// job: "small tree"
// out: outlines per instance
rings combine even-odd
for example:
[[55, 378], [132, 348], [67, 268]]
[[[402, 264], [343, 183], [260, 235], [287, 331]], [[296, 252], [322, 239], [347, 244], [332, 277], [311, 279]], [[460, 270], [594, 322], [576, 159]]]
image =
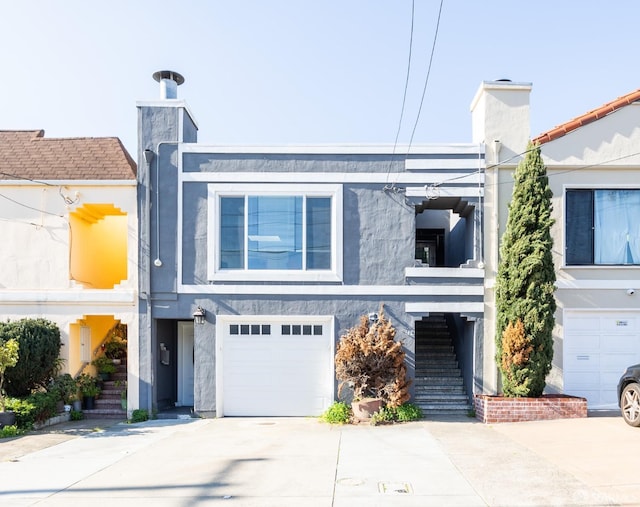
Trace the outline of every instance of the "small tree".
[[[556, 306], [554, 295], [555, 273], [552, 256], [552, 241], [550, 229], [554, 221], [551, 217], [551, 191], [539, 148], [530, 143], [525, 158], [515, 170], [513, 195], [509, 207], [509, 214], [505, 232], [502, 238], [501, 252], [496, 288], [497, 328], [496, 332], [497, 362], [501, 370], [504, 395], [535, 397], [541, 396], [545, 386], [545, 379], [550, 370], [553, 356], [553, 331]], [[511, 326], [504, 342], [505, 332], [510, 324]], [[521, 344], [513, 347], [504, 343]], [[523, 325], [520, 331], [518, 320]]]
[[410, 382], [406, 378], [405, 356], [401, 342], [395, 341], [395, 330], [381, 309], [377, 321], [370, 324], [369, 318], [364, 315], [360, 318], [360, 324], [348, 330], [340, 339], [335, 357], [336, 377], [340, 381], [338, 391], [339, 396], [345, 386], [352, 388], [355, 400], [369, 397], [381, 398], [387, 406], [398, 407], [410, 399], [409, 388]]
[[18, 361], [19, 355], [18, 357], [19, 343], [14, 339], [10, 339], [2, 343], [0, 341], [0, 406], [3, 413], [5, 410], [4, 384], [5, 374], [7, 369], [15, 366]]

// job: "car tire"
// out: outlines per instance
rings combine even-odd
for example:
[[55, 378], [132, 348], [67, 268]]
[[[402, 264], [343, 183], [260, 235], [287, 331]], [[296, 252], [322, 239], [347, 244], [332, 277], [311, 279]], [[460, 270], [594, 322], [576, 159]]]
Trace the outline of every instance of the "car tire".
[[636, 427], [640, 427], [640, 385], [636, 383], [631, 383], [625, 387], [621, 395], [620, 405], [623, 418], [625, 422], [631, 426]]

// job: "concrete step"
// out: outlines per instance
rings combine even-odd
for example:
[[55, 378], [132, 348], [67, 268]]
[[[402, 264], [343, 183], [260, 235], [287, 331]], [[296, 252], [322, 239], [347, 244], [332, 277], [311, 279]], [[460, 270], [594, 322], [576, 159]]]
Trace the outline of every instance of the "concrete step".
[[447, 392], [457, 394], [465, 394], [464, 387], [462, 384], [456, 384], [452, 385], [444, 384], [438, 385], [414, 385], [414, 391], [416, 395], [420, 393], [441, 392]]
[[94, 405], [96, 409], [121, 409], [121, 397], [115, 398], [105, 398], [101, 397], [96, 399]]
[[457, 394], [449, 393], [418, 393], [414, 396], [415, 402], [429, 402], [449, 404], [464, 403], [469, 403], [468, 396], [464, 393]]
[[417, 361], [418, 366], [424, 366], [431, 367], [435, 366], [457, 368], [458, 366], [458, 362], [455, 358], [455, 355], [451, 355], [451, 357], [434, 357], [428, 356]]
[[461, 377], [461, 372], [459, 368], [449, 368], [427, 367], [420, 367], [415, 369], [416, 376], [427, 377]]
[[471, 410], [471, 406], [469, 402], [465, 403], [461, 402], [448, 404], [449, 403], [433, 402], [425, 402], [415, 401], [414, 404], [420, 408], [423, 412], [445, 410], [462, 411], [467, 412]]
[[415, 354], [416, 361], [423, 360], [435, 359], [450, 360], [455, 360], [457, 359], [456, 355], [453, 350], [439, 349], [427, 350], [420, 351], [416, 351]]
[[119, 409], [111, 409], [97, 408], [90, 410], [83, 410], [84, 417], [87, 419], [97, 419], [101, 418], [112, 419], [119, 419], [124, 421], [128, 418], [125, 410]]
[[463, 385], [463, 379], [460, 377], [446, 377], [434, 376], [436, 377], [428, 376], [419, 376], [414, 379], [414, 385], [418, 386], [421, 385]]

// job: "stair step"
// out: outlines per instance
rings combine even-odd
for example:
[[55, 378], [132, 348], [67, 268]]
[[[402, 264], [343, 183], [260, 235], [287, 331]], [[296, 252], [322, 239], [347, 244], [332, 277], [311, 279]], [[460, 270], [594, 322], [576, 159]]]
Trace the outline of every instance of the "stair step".
[[447, 377], [445, 378], [454, 377], [460, 377], [461, 373], [459, 369], [447, 368], [422, 368], [416, 369], [416, 375], [427, 377]]
[[421, 403], [418, 401], [414, 404], [419, 407], [420, 407], [423, 412], [427, 411], [436, 410], [454, 410], [467, 411], [471, 409], [471, 405], [467, 402], [468, 403], [460, 403], [450, 404], [438, 402], [439, 403], [433, 403], [425, 402]]
[[429, 383], [424, 383], [420, 384], [414, 383], [414, 392], [423, 391], [444, 391], [442, 390], [464, 392], [464, 386], [462, 382], [454, 381], [449, 382]]
[[428, 402], [447, 403], [447, 404], [463, 402], [464, 403], [470, 403], [467, 395], [463, 393], [459, 394], [447, 393], [420, 393], [415, 395], [416, 402]]
[[111, 419], [117, 419], [126, 420], [127, 416], [126, 411], [121, 409], [117, 409], [97, 408], [99, 409], [85, 410], [82, 411], [85, 418], [88, 419], [102, 418]]
[[121, 398], [114, 398], [112, 399], [99, 397], [101, 398], [96, 399], [94, 406], [100, 408], [110, 408], [114, 407], [117, 408], [121, 408]]
[[424, 357], [416, 356], [416, 367], [425, 366], [430, 367], [434, 365], [445, 365], [456, 368], [458, 364], [457, 360], [455, 355], [451, 355], [447, 356], [428, 356]]

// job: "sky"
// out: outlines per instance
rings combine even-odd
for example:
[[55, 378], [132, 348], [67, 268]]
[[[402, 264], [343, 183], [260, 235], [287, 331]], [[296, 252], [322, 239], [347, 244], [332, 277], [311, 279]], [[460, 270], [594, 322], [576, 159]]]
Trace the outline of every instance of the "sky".
[[[640, 87], [640, 63], [638, 59], [640, 4], [637, 0], [443, 0], [439, 26], [437, 22], [441, 0], [136, 0], [82, 1], [72, 0], [0, 0], [0, 130], [44, 129], [47, 137], [119, 137], [135, 158], [137, 151], [137, 101], [158, 100], [160, 87], [151, 77], [156, 70], [174, 70], [185, 76], [185, 83], [178, 88], [178, 97], [187, 101], [199, 127], [199, 142], [214, 145], [377, 144], [421, 144], [471, 143], [470, 103], [482, 81], [500, 79], [531, 83], [531, 135], [535, 136]], [[407, 81], [413, 7], [414, 16], [409, 77]], [[419, 108], [428, 72], [421, 114]]]

